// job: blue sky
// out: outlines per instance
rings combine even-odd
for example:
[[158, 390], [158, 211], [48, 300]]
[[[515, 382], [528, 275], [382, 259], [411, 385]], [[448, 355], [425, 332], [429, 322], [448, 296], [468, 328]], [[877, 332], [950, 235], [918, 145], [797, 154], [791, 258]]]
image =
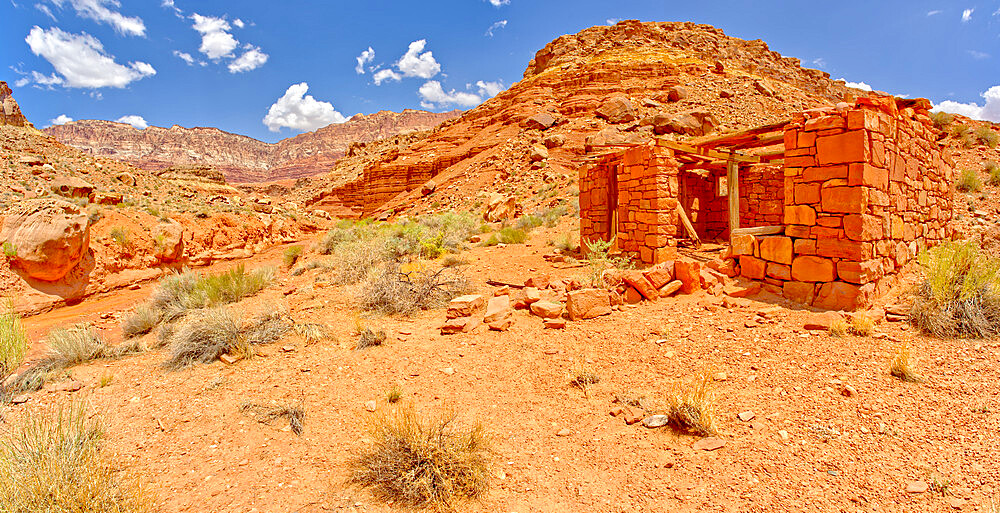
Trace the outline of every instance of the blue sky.
[[953, 0], [800, 2], [545, 0], [448, 0], [429, 2], [374, 0], [287, 1], [101, 0], [0, 0], [0, 79], [10, 83], [27, 118], [41, 127], [66, 119], [123, 119], [137, 126], [212, 126], [271, 142], [353, 116], [385, 109], [424, 108], [437, 111], [471, 107], [517, 81], [535, 52], [557, 36], [625, 18], [647, 21], [692, 21], [717, 26], [733, 37], [765, 40], [772, 49], [843, 79], [902, 95], [926, 97], [950, 110], [1000, 121], [1000, 0], [957, 2]]

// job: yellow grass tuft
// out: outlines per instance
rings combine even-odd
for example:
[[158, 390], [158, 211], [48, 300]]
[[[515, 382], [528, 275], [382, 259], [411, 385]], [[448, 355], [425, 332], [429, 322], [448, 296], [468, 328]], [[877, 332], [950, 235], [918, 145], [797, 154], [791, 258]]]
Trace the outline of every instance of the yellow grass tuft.
[[908, 346], [904, 344], [899, 348], [890, 365], [890, 374], [899, 379], [906, 382], [921, 382], [922, 380], [915, 372], [912, 366], [912, 361], [910, 351]]
[[704, 373], [691, 383], [675, 385], [668, 395], [668, 416], [670, 425], [676, 430], [700, 436], [707, 436], [715, 433], [714, 417], [716, 400], [713, 388], [713, 376], [709, 373]]

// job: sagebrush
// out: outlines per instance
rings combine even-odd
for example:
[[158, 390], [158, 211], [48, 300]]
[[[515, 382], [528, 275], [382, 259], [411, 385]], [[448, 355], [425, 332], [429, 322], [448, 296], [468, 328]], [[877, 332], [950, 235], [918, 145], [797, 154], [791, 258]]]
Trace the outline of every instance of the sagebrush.
[[973, 241], [955, 241], [944, 243], [917, 256], [925, 278], [913, 292], [913, 302], [910, 314], [910, 322], [925, 331], [939, 337], [969, 337], [982, 338], [1000, 334], [1000, 257], [984, 253]]

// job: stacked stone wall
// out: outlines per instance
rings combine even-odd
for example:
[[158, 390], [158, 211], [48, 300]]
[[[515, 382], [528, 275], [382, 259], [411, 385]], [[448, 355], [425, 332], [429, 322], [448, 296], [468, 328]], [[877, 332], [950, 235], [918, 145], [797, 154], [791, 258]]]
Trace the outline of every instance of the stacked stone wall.
[[784, 204], [785, 197], [784, 190], [784, 174], [781, 166], [764, 164], [741, 166], [739, 174], [740, 208], [740, 227], [745, 228], [767, 226], [779, 226], [783, 224]]

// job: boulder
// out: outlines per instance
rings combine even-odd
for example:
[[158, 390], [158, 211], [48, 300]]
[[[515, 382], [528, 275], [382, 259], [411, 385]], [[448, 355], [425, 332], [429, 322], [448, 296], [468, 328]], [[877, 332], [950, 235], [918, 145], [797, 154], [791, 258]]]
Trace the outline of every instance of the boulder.
[[682, 100], [686, 98], [688, 94], [687, 89], [681, 86], [675, 86], [668, 89], [666, 94], [668, 101], [672, 102], [676, 102]]
[[166, 262], [171, 262], [179, 260], [182, 256], [184, 251], [184, 243], [183, 239], [184, 229], [180, 223], [172, 219], [160, 222], [150, 230], [155, 243], [155, 256], [160, 260]]
[[543, 143], [545, 147], [550, 149], [564, 145], [566, 142], [566, 136], [561, 134], [552, 134], [547, 136], [543, 139]]
[[88, 182], [77, 177], [58, 177], [52, 181], [50, 188], [53, 192], [64, 197], [71, 198], [87, 198], [88, 200], [93, 196], [95, 187]]
[[87, 214], [71, 202], [53, 199], [33, 199], [21, 201], [12, 208], [4, 220], [0, 235], [0, 241], [6, 241], [16, 249], [16, 255], [10, 258], [12, 266], [22, 269], [30, 277], [44, 281], [59, 281], [81, 261], [89, 247], [89, 226]]
[[540, 112], [526, 119], [523, 125], [525, 128], [530, 129], [545, 130], [556, 124], [556, 118], [547, 112]]
[[542, 300], [530, 304], [530, 309], [533, 314], [546, 319], [555, 319], [561, 317], [563, 310], [563, 305], [560, 303]]
[[544, 146], [532, 145], [529, 150], [528, 153], [529, 160], [532, 162], [539, 162], [544, 160], [548, 158], [548, 150]]
[[622, 279], [642, 295], [645, 299], [655, 301], [659, 296], [657, 290], [649, 280], [645, 277], [641, 271], [630, 271], [622, 274]]
[[663, 114], [659, 114], [655, 116], [653, 121], [654, 133], [659, 134], [675, 133], [696, 136], [706, 135], [714, 131], [718, 123], [715, 117], [709, 111], [697, 109], [681, 113], [673, 117], [669, 117]]
[[676, 279], [682, 282], [681, 291], [686, 294], [690, 294], [701, 289], [701, 263], [693, 260], [679, 260], [675, 262], [675, 273]]
[[421, 188], [421, 196], [427, 196], [433, 193], [437, 189], [437, 184], [433, 181], [427, 181]]
[[516, 218], [519, 209], [516, 200], [513, 196], [508, 196], [497, 193], [492, 193], [489, 197], [483, 218], [488, 222], [498, 222], [504, 220]]
[[482, 322], [478, 317], [474, 316], [451, 318], [440, 328], [442, 334], [468, 333], [476, 329]]
[[135, 186], [137, 183], [135, 176], [130, 173], [126, 172], [121, 172], [115, 176], [116, 180], [117, 180], [125, 185], [130, 186]]
[[603, 103], [596, 111], [597, 116], [605, 119], [610, 123], [614, 124], [631, 122], [636, 119], [635, 109], [631, 101], [626, 96], [614, 96]]
[[495, 295], [487, 301], [486, 312], [484, 318], [484, 322], [491, 325], [510, 317], [512, 313], [511, 303], [509, 295]]
[[472, 316], [478, 313], [485, 303], [483, 296], [479, 295], [464, 295], [451, 300], [449, 303], [446, 314], [449, 319]]
[[582, 289], [568, 292], [566, 306], [568, 314], [570, 320], [588, 319], [612, 313], [608, 291], [600, 289]]
[[654, 288], [660, 289], [668, 283], [674, 280], [674, 263], [671, 261], [658, 264], [643, 273], [644, 277], [651, 283]]

